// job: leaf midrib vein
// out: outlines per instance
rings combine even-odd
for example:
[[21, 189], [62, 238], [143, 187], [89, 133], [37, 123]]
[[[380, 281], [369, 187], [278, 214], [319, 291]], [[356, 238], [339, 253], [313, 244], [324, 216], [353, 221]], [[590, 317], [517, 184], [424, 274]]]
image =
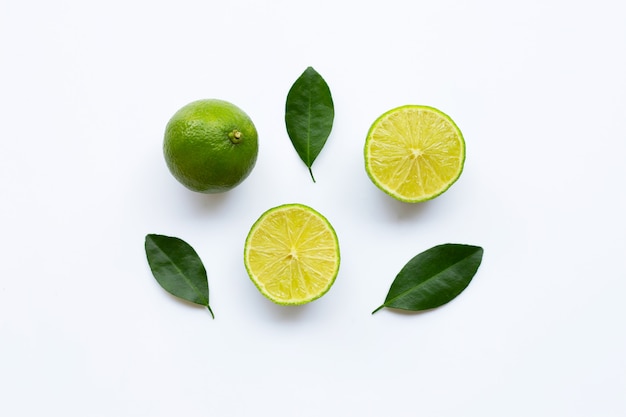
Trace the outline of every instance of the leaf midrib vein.
[[311, 140], [311, 130], [312, 108], [312, 94], [308, 94], [308, 101], [307, 124], [307, 164], [309, 167], [312, 165], [311, 158], [310, 153], [311, 155], [311, 146], [312, 148]]

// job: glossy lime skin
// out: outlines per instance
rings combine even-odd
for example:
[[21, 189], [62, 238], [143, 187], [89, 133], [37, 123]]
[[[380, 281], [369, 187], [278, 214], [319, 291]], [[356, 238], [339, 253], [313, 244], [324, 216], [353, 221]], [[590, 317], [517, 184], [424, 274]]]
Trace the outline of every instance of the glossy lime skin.
[[164, 156], [169, 170], [178, 181], [190, 190], [202, 193], [218, 193], [227, 191], [237, 186], [248, 177], [255, 165], [258, 153], [258, 136], [256, 128], [248, 115], [238, 107], [226, 101], [215, 99], [205, 99], [192, 102], [183, 107], [174, 114], [166, 126], [163, 145]]

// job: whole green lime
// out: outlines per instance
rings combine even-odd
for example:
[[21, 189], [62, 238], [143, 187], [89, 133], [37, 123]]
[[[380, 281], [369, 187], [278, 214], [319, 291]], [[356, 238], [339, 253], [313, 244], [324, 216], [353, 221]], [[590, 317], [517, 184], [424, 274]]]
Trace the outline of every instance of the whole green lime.
[[255, 165], [258, 153], [258, 137], [256, 129], [249, 116], [237, 106], [226, 101], [215, 99], [205, 99], [189, 103], [176, 112], [169, 121], [166, 127], [163, 146], [164, 155], [168, 167], [173, 176], [188, 189], [203, 193], [218, 193], [230, 190], [247, 178]]

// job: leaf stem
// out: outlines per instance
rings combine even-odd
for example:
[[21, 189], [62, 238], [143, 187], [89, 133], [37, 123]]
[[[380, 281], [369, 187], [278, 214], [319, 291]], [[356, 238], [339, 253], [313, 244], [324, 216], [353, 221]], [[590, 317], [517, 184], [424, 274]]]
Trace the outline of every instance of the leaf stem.
[[208, 309], [213, 319], [215, 318], [214, 314], [210, 306], [207, 304], [206, 306]]
[[385, 304], [384, 304], [380, 306], [371, 313], [372, 315], [380, 310], [385, 307]]
[[314, 183], [316, 183], [316, 181], [313, 175], [311, 167], [309, 165], [308, 169], [309, 167], [309, 172]]

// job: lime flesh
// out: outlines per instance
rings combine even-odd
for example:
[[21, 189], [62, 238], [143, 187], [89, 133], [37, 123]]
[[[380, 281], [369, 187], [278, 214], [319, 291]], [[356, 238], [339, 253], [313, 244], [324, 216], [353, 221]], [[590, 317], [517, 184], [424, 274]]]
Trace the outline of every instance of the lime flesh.
[[413, 203], [429, 200], [445, 192], [462, 174], [465, 158], [465, 143], [462, 133], [450, 117], [433, 107], [418, 105], [407, 105], [390, 110], [379, 117], [372, 125], [367, 136], [364, 151], [366, 172], [374, 184], [384, 192], [401, 201]]
[[340, 261], [339, 245], [335, 231], [325, 217], [310, 207], [299, 204], [285, 204], [266, 211], [253, 225], [246, 239], [244, 253], [244, 263], [250, 278], [262, 294], [275, 303], [283, 305], [298, 305], [308, 303], [324, 295], [332, 286], [338, 273]]

